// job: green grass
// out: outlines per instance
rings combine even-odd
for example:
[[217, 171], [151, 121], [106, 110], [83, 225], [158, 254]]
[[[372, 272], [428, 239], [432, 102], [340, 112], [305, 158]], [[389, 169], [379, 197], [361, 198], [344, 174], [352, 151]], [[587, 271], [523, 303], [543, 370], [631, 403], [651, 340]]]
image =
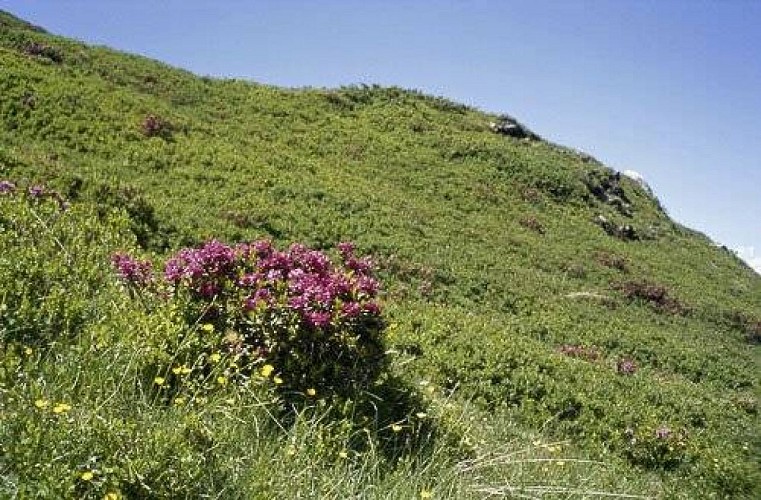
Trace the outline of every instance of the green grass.
[[[128, 498], [419, 498], [423, 490], [438, 498], [528, 497], [533, 498], [593, 498], [600, 492], [671, 498], [754, 498], [761, 495], [761, 439], [759, 413], [761, 358], [752, 334], [761, 318], [761, 279], [732, 254], [713, 245], [706, 237], [672, 222], [657, 201], [628, 179], [619, 182], [632, 214], [593, 194], [613, 174], [603, 166], [556, 144], [502, 138], [488, 129], [495, 115], [409, 90], [369, 86], [335, 89], [283, 89], [249, 82], [201, 78], [154, 61], [37, 32], [6, 13], [0, 13], [0, 178], [50, 186], [72, 203], [62, 214], [51, 200], [32, 204], [19, 195], [0, 198], [0, 498], [102, 498], [111, 491]], [[281, 246], [296, 241], [324, 250], [349, 239], [377, 260], [385, 287], [389, 380], [377, 387], [374, 412], [321, 396], [290, 414], [266, 383], [185, 395], [188, 404], [176, 405], [157, 392], [153, 379], [170, 365], [177, 339], [187, 327], [168, 314], [147, 311], [120, 286], [109, 265], [109, 254], [122, 249], [161, 260], [172, 250], [213, 237], [232, 242], [268, 237]], [[646, 298], [628, 299], [621, 288], [643, 280], [663, 286], [682, 308], [673, 312]], [[634, 227], [641, 238], [633, 241], [610, 236], [594, 221], [597, 215]], [[162, 136], [146, 137], [142, 123], [153, 114], [171, 125]], [[27, 53], [32, 42], [55, 48], [62, 61]], [[591, 360], [561, 354], [562, 346], [581, 346], [598, 354]], [[616, 364], [625, 359], [635, 363], [635, 374], [619, 374]], [[401, 400], [408, 402], [404, 416], [388, 410]], [[58, 402], [72, 407], [54, 414]]]

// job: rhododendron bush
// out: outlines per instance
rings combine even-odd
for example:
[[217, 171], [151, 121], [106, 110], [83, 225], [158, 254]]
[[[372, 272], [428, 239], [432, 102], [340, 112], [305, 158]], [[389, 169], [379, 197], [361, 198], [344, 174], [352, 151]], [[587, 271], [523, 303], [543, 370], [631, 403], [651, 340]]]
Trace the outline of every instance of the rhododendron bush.
[[158, 272], [150, 261], [140, 261], [120, 252], [112, 256], [112, 262], [119, 276], [138, 297], [170, 302], [183, 317], [190, 340], [204, 346], [206, 353], [221, 352], [233, 357], [242, 378], [255, 373], [269, 375], [283, 388], [312, 392], [316, 389], [341, 393], [348, 389], [365, 387], [378, 376], [383, 359], [381, 310], [377, 300], [380, 283], [373, 277], [371, 260], [357, 257], [351, 243], [338, 244], [339, 261], [335, 262], [325, 253], [295, 243], [282, 252], [265, 240], [230, 246], [213, 239], [199, 247], [180, 250], [166, 261], [163, 272]]

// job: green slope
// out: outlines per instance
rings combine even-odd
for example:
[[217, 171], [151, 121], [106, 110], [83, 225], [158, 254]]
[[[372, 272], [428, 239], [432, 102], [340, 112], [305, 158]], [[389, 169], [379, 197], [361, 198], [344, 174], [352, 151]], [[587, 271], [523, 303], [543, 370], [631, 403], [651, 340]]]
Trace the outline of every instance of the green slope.
[[[46, 463], [46, 446], [62, 435], [42, 436], [9, 421], [8, 414], [19, 419], [44, 385], [62, 393], [80, 385], [53, 365], [92, 366], [81, 405], [93, 411], [78, 430], [109, 439], [86, 441], [96, 455], [107, 455], [137, 439], [136, 451], [114, 467], [133, 479], [114, 480], [126, 497], [140, 497], [166, 477], [176, 492], [234, 497], [267, 491], [284, 498], [295, 491], [321, 496], [319, 479], [307, 490], [284, 490], [295, 482], [286, 476], [279, 486], [244, 481], [226, 453], [200, 479], [183, 468], [163, 472], [149, 441], [193, 448], [175, 427], [176, 419], [194, 420], [192, 412], [180, 415], [152, 407], [135, 388], [117, 397], [123, 406], [102, 418], [126, 422], [124, 430], [102, 430], [95, 416], [108, 392], [122, 390], [117, 379], [95, 384], [106, 365], [87, 343], [100, 335], [121, 369], [141, 342], [129, 325], [144, 333], [162, 323], [126, 303], [108, 271], [108, 253], [137, 245], [154, 256], [213, 237], [232, 242], [267, 237], [282, 245], [296, 240], [324, 250], [349, 239], [379, 262], [389, 323], [389, 348], [394, 372], [412, 392], [435, 386], [430, 406], [443, 405], [436, 424], [458, 444], [439, 444], [448, 456], [425, 474], [408, 461], [343, 484], [331, 495], [385, 496], [369, 486], [381, 483], [390, 497], [410, 497], [395, 481], [409, 473], [451, 482], [439, 496], [478, 497], [485, 493], [445, 467], [462, 460], [496, 453], [506, 443], [534, 438], [568, 440], [574, 454], [607, 462], [607, 472], [552, 472], [567, 485], [588, 484], [649, 495], [761, 497], [760, 377], [761, 278], [730, 253], [670, 219], [655, 199], [636, 184], [575, 151], [542, 141], [514, 139], [490, 131], [495, 115], [400, 88], [284, 89], [242, 81], [201, 78], [157, 62], [55, 37], [0, 11], [0, 178], [23, 184], [45, 183], [71, 199], [74, 210], [49, 231], [27, 210], [6, 198], [0, 218], [0, 276], [5, 284], [0, 340], [7, 355], [0, 388], [19, 404], [1, 407], [0, 440], [34, 439], [39, 449], [29, 455], [10, 445], [0, 447], [0, 491], [30, 496], [47, 477], [43, 497], [70, 483], [69, 495], [96, 494], [75, 478], [87, 452], [82, 449], [44, 474], [28, 464]], [[49, 232], [89, 257], [80, 266], [61, 261]], [[15, 361], [30, 342], [42, 351], [22, 383]], [[233, 417], [206, 431], [218, 442], [235, 442], [235, 421]], [[258, 446], [240, 467], [262, 466], [278, 445]], [[600, 214], [616, 228], [631, 225], [637, 237], [610, 234], [595, 220]], [[58, 294], [31, 285], [42, 276], [59, 284]], [[540, 469], [527, 471], [518, 481], [542, 483]], [[319, 450], [297, 456], [315, 466]], [[480, 472], [497, 483], [507, 479], [492, 470]], [[346, 476], [312, 474], [329, 483]], [[626, 362], [634, 362], [635, 374], [621, 373]], [[53, 304], [44, 314], [29, 303]], [[159, 127], [148, 131], [151, 116]]]

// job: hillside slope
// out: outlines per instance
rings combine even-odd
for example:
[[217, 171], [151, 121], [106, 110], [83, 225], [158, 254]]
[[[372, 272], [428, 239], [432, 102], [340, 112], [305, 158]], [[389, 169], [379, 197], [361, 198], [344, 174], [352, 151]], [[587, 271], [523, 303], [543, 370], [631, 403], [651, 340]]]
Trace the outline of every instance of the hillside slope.
[[[531, 436], [568, 441], [576, 454], [610, 463], [613, 471], [599, 481], [615, 486], [617, 476], [631, 478], [631, 488], [638, 494], [695, 497], [699, 492], [735, 498], [761, 496], [761, 428], [758, 415], [761, 372], [761, 278], [729, 252], [702, 235], [676, 224], [643, 188], [584, 155], [541, 140], [509, 138], [490, 129], [497, 116], [413, 91], [365, 85], [339, 89], [284, 89], [250, 82], [202, 78], [154, 61], [53, 36], [0, 11], [0, 178], [24, 187], [44, 183], [73, 205], [65, 217], [42, 220], [7, 196], [2, 199], [0, 277], [7, 286], [0, 294], [0, 341], [6, 353], [6, 366], [0, 370], [0, 389], [17, 401], [33, 401], [46, 386], [77, 387], [93, 411], [78, 429], [96, 429], [105, 394], [126, 390], [116, 379], [86, 389], [52, 365], [75, 366], [104, 363], [87, 344], [96, 336], [119, 368], [141, 344], [130, 324], [145, 334], [159, 322], [125, 302], [107, 263], [111, 251], [128, 249], [161, 259], [173, 250], [212, 238], [233, 242], [270, 238], [280, 247], [298, 241], [322, 250], [348, 239], [375, 259], [384, 283], [389, 349], [394, 374], [411, 390], [453, 407], [442, 412], [436, 425], [459, 436], [452, 460], [489, 456], [506, 443]], [[82, 494], [75, 460], [86, 460], [87, 451], [45, 473], [27, 468], [59, 437], [34, 435], [6, 418], [25, 411], [9, 401], [0, 418], [0, 491], [23, 496], [50, 477], [49, 496], [69, 480], [71, 496]], [[125, 496], [139, 498], [169, 475], [178, 492], [236, 497], [265, 487], [245, 482], [226, 458], [210, 466], [220, 477], [198, 480], [197, 490], [183, 490], [182, 472], [146, 472], [154, 450], [144, 442], [141, 454], [111, 468], [137, 474], [119, 487]], [[140, 390], [131, 388], [118, 398], [123, 407], [104, 417], [132, 423], [103, 442], [89, 441], [92, 456], [106, 456], [131, 441], [188, 440], [170, 429], [176, 416], [151, 407]], [[65, 250], [81, 249], [85, 263], [59, 262], [55, 240], [45, 249], [47, 226], [54, 226]], [[13, 360], [31, 345], [40, 352], [24, 376]], [[203, 427], [206, 439], [224, 443], [235, 417], [215, 428]], [[57, 299], [32, 286], [39, 279], [55, 282], [61, 276]], [[9, 440], [33, 440], [40, 450], [30, 459]], [[43, 316], [18, 297], [57, 303]], [[562, 476], [572, 483], [584, 483], [585, 469]], [[146, 405], [130, 413], [130, 397]], [[225, 493], [225, 474], [237, 490]], [[266, 462], [267, 449], [254, 458]]]

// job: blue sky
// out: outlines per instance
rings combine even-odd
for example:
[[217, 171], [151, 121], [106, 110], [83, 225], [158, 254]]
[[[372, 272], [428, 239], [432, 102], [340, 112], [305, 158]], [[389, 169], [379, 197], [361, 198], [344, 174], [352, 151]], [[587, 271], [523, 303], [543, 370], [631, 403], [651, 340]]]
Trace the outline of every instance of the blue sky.
[[761, 58], [761, 2], [752, 0], [688, 1], [609, 0], [605, 1], [397, 1], [393, 0], [251, 1], [150, 0], [110, 1], [60, 0], [0, 1], [0, 7], [58, 34], [145, 55], [206, 75], [246, 78], [284, 86], [335, 86], [354, 83], [378, 83], [418, 89], [496, 112], [509, 112], [548, 139], [589, 152], [612, 168], [642, 172], [673, 218], [738, 251], [761, 272]]

